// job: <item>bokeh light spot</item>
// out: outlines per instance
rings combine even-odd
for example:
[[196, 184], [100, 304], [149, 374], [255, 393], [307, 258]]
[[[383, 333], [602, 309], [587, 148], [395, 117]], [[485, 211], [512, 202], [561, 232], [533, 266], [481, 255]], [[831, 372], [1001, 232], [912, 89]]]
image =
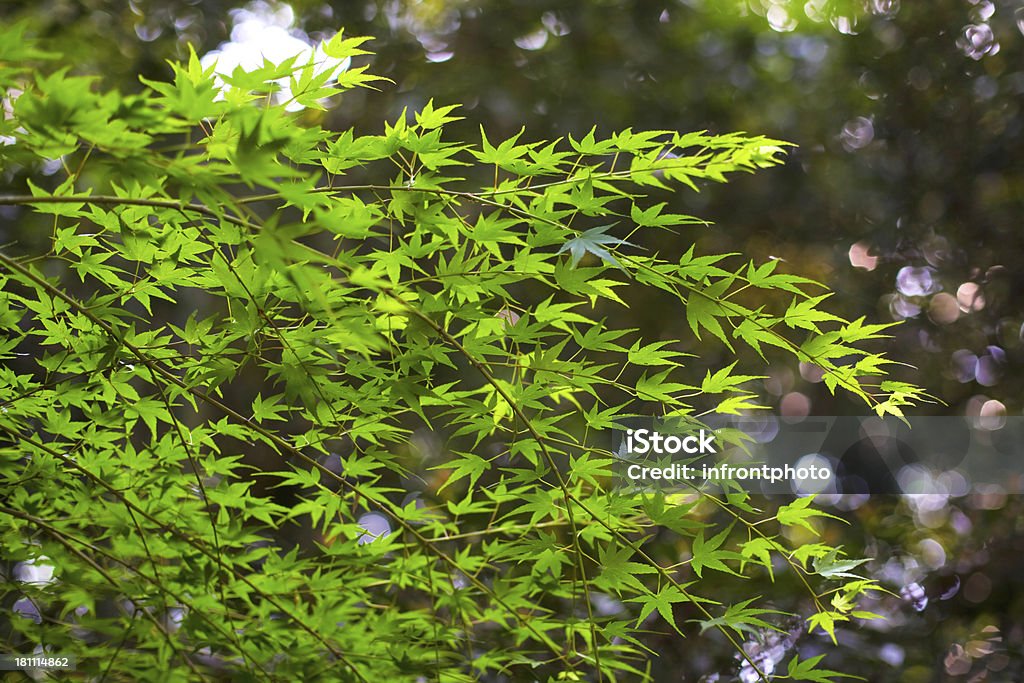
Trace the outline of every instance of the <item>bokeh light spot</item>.
[[853, 267], [869, 271], [873, 271], [877, 266], [879, 260], [878, 256], [870, 254], [870, 245], [866, 242], [861, 241], [853, 244], [850, 248], [848, 254], [850, 262]]
[[960, 315], [960, 309], [957, 299], [950, 294], [943, 292], [935, 295], [929, 302], [928, 315], [931, 320], [936, 323], [942, 325], [950, 324], [956, 321]]
[[958, 287], [957, 292], [957, 299], [961, 309], [964, 313], [976, 312], [982, 310], [985, 306], [985, 298], [980, 286], [972, 282], [965, 282]]

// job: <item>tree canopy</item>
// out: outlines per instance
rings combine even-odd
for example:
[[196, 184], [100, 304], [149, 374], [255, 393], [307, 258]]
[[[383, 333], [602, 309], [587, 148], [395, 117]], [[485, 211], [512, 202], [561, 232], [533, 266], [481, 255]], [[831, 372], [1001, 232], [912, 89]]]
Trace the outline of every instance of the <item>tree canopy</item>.
[[[276, 6], [275, 27], [318, 43], [318, 49], [236, 70], [214, 69], [213, 56], [246, 16], [220, 5], [166, 2], [62, 5], [12, 3], [0, 36], [0, 172], [0, 276], [3, 571], [1, 626], [7, 651], [76, 655], [79, 674], [115, 680], [663, 680], [671, 673], [707, 679], [832, 681], [856, 672], [859, 638], [903, 642], [892, 632], [908, 619], [891, 593], [907, 586], [906, 610], [945, 592], [909, 582], [915, 557], [941, 571], [957, 546], [1010, 557], [1015, 546], [966, 537], [971, 524], [1012, 539], [1015, 501], [982, 499], [940, 515], [927, 499], [879, 502], [856, 511], [854, 532], [809, 499], [762, 500], [741, 492], [632, 490], [617, 484], [614, 434], [638, 417], [712, 418], [784, 407], [797, 394], [817, 409], [885, 415], [1014, 404], [1015, 303], [1007, 296], [1006, 251], [958, 232], [956, 220], [976, 220], [982, 235], [1005, 235], [1017, 178], [1000, 146], [1015, 139], [1006, 13], [978, 7], [944, 53], [926, 42], [959, 11], [832, 3], [687, 3], [605, 2], [569, 9], [548, 3], [511, 16], [490, 2]], [[965, 122], [948, 91], [933, 103], [894, 104], [895, 77], [923, 94], [955, 57], [978, 107]], [[998, 634], [981, 618], [955, 622], [963, 649], [945, 667], [998, 671]], [[850, 89], [834, 87], [843, 59], [866, 60], [863, 74]], [[989, 573], [955, 569], [991, 582], [1013, 562], [995, 560]], [[988, 179], [970, 186], [984, 207], [960, 191], [966, 173]], [[818, 153], [815, 140], [852, 159], [851, 165]], [[876, 178], [906, 186], [904, 194], [881, 193]], [[974, 128], [965, 144], [943, 120]], [[925, 359], [923, 375], [896, 362]], [[896, 48], [909, 42], [923, 47], [913, 58]], [[96, 45], [101, 24], [116, 39]], [[665, 54], [694, 56], [690, 69]], [[505, 41], [510, 53], [479, 47]]]

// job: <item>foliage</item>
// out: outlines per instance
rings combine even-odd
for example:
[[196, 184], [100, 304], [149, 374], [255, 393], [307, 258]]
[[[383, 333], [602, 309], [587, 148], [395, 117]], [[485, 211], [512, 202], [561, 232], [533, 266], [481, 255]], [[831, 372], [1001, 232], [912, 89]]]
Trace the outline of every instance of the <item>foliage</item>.
[[[326, 131], [289, 105], [315, 109], [344, 91], [376, 82], [361, 66], [328, 83], [313, 64], [285, 63], [227, 77], [222, 89], [194, 56], [136, 94], [96, 89], [90, 78], [36, 65], [48, 58], [13, 27], [0, 34], [0, 80], [11, 115], [0, 124], [0, 164], [8, 174], [59, 160], [58, 181], [0, 201], [53, 216], [45, 248], [6, 247], [0, 255], [2, 349], [0, 428], [5, 440], [0, 478], [4, 560], [54, 567], [52, 582], [4, 581], [4, 604], [29, 601], [39, 617], [11, 616], [9, 648], [35, 645], [80, 658], [82, 671], [119, 680], [474, 680], [500, 673], [522, 680], [631, 680], [649, 677], [647, 632], [717, 630], [756, 671], [742, 635], [776, 627], [752, 580], [741, 602], [716, 601], [713, 585], [787, 573], [805, 588], [813, 611], [801, 619], [833, 637], [838, 623], [872, 615], [856, 611], [856, 599], [876, 585], [847, 571], [859, 565], [826, 543], [792, 545], [793, 530], [815, 532], [815, 512], [804, 498], [768, 515], [739, 494], [674, 497], [618, 491], [611, 484], [607, 432], [630, 416], [739, 413], [757, 402], [743, 385], [757, 376], [736, 363], [696, 377], [672, 345], [615, 325], [616, 312], [639, 290], [656, 290], [702, 341], [819, 365], [829, 389], [850, 392], [884, 415], [919, 396], [915, 387], [882, 379], [885, 360], [865, 348], [885, 327], [831, 315], [816, 282], [728, 254], [660, 258], [650, 234], [687, 241], [680, 229], [701, 220], [664, 211], [664, 194], [777, 164], [785, 143], [758, 136], [628, 130], [542, 142], [442, 139], [457, 109], [432, 105], [385, 124], [383, 134]], [[333, 59], [359, 58], [363, 41], [337, 35], [324, 48]], [[657, 557], [647, 543], [654, 533], [671, 534], [683, 557]], [[792, 660], [789, 676], [829, 681], [814, 659]], [[291, 79], [292, 101], [274, 101], [280, 79]]]

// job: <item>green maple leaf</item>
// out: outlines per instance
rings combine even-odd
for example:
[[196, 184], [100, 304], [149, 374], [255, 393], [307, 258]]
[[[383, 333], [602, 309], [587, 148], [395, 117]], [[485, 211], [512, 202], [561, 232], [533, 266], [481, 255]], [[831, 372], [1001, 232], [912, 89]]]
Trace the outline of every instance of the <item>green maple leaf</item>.
[[589, 252], [605, 262], [619, 268], [623, 267], [618, 261], [603, 245], [622, 246], [620, 245], [637, 246], [605, 232], [618, 223], [613, 223], [590, 229], [563, 244], [557, 253], [570, 252], [573, 266], [577, 266], [585, 254]]

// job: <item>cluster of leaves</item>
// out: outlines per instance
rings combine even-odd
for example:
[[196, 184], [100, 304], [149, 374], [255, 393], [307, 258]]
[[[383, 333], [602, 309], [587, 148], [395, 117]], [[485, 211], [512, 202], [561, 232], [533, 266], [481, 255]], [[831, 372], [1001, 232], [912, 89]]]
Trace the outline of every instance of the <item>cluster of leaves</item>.
[[[670, 213], [650, 195], [776, 164], [782, 143], [756, 136], [632, 131], [545, 142], [447, 142], [441, 135], [455, 108], [433, 106], [386, 124], [381, 135], [326, 131], [288, 109], [311, 107], [374, 78], [354, 67], [329, 82], [313, 63], [273, 65], [218, 80], [194, 58], [135, 94], [96, 92], [89, 78], [35, 66], [49, 59], [15, 27], [0, 32], [0, 85], [8, 114], [0, 124], [0, 168], [12, 175], [57, 160], [60, 182], [0, 197], [0, 204], [53, 215], [53, 230], [43, 251], [9, 246], [1, 252], [0, 489], [4, 562], [52, 566], [52, 581], [0, 583], [4, 605], [22, 604], [3, 624], [11, 651], [35, 647], [79, 657], [81, 670], [119, 680], [479, 680], [501, 673], [522, 680], [630, 680], [650, 677], [646, 632], [718, 633], [767, 681], [741, 645], [746, 634], [776, 627], [753, 589], [736, 605], [710, 598], [710, 582], [786, 573], [800, 581], [814, 610], [804, 621], [834, 637], [836, 623], [860, 617], [856, 598], [876, 586], [849, 571], [858, 564], [824, 542], [789, 547], [786, 530], [817, 528], [807, 497], [767, 515], [738, 492], [725, 497], [627, 492], [612, 486], [607, 430], [640, 413], [694, 416], [756, 407], [736, 364], [695, 378], [669, 344], [614, 327], [614, 312], [635, 288], [657, 288], [704, 341], [789, 356], [821, 367], [829, 387], [854, 393], [882, 415], [917, 397], [915, 388], [881, 380], [884, 359], [863, 349], [883, 328], [827, 314], [818, 284], [725, 254], [660, 259], [649, 238], [700, 220]], [[324, 48], [333, 59], [356, 58], [364, 41], [336, 36]], [[790, 662], [790, 679], [830, 680], [814, 659]], [[654, 530], [671, 535], [679, 555], [659, 559], [647, 544]], [[280, 79], [289, 79], [293, 101], [274, 101]]]

